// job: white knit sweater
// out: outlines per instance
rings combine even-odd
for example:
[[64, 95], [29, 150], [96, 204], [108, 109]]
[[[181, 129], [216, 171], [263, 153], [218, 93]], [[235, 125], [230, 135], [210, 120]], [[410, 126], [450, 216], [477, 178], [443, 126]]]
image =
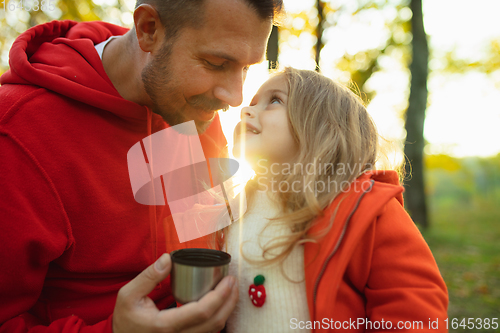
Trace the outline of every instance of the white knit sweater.
[[[302, 281], [298, 283], [290, 282], [282, 275], [279, 263], [271, 266], [260, 267], [253, 265], [241, 257], [240, 244], [244, 244], [241, 249], [247, 258], [262, 259], [262, 245], [276, 236], [290, 233], [289, 228], [281, 226], [273, 226], [268, 228], [261, 234], [268, 222], [268, 218], [276, 217], [279, 213], [279, 207], [263, 192], [257, 191], [243, 218], [231, 225], [227, 234], [227, 251], [233, 256], [229, 269], [231, 275], [238, 277], [239, 289], [239, 301], [235, 310], [230, 317], [226, 325], [227, 332], [232, 333], [254, 332], [267, 333], [275, 333], [295, 331], [309, 332], [309, 330], [290, 329], [297, 323], [308, 321], [309, 317], [304, 277], [304, 253], [303, 246], [297, 246], [287, 258], [284, 265], [284, 269], [288, 277], [295, 281]], [[248, 294], [249, 287], [253, 282], [254, 277], [260, 274], [265, 277], [264, 285], [267, 297], [263, 306], [259, 308], [253, 305]]]

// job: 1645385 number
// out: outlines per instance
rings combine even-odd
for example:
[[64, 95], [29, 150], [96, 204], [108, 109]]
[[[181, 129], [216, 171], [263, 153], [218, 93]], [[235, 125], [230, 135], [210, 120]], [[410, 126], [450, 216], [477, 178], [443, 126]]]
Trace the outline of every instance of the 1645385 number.
[[38, 10], [47, 11], [54, 11], [56, 8], [55, 4], [55, 0], [13, 0], [7, 1], [9, 0], [4, 0], [1, 2], [4, 10], [15, 11], [15, 10], [34, 11], [40, 11]]
[[498, 322], [498, 318], [452, 318], [450, 323], [448, 318], [444, 320], [446, 324], [446, 328], [449, 329], [449, 325], [453, 329], [458, 329], [459, 327], [463, 329], [491, 329], [495, 330], [499, 327]]

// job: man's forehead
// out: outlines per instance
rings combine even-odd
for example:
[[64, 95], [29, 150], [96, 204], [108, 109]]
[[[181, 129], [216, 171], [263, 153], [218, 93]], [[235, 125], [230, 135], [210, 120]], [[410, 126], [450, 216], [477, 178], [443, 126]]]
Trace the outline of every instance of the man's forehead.
[[252, 64], [260, 62], [264, 59], [264, 55], [272, 25], [271, 20], [264, 20], [259, 17], [254, 9], [249, 6], [244, 0], [206, 0], [203, 26], [199, 29], [193, 29], [189, 35], [189, 39], [194, 37], [201, 51], [212, 56], [235, 62], [244, 62], [245, 64]]
[[221, 29], [227, 33], [232, 33], [237, 34], [241, 33], [251, 37], [255, 37], [262, 33], [263, 29], [268, 36], [272, 25], [272, 19], [262, 19], [257, 13], [246, 1], [240, 0], [206, 0], [207, 2], [204, 8], [204, 26], [208, 29]]

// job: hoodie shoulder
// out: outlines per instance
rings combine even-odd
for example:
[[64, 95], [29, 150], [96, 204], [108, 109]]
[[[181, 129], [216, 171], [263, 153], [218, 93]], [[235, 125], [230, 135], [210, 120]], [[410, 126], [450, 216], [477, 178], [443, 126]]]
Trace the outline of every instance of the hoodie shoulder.
[[21, 34], [14, 43], [9, 54], [10, 70], [3, 74], [0, 80], [0, 84], [30, 85], [42, 88], [75, 101], [90, 105], [97, 108], [111, 112], [119, 116], [137, 119], [145, 119], [145, 110], [137, 104], [122, 98], [105, 72], [102, 62], [94, 46], [112, 36], [123, 35], [128, 29], [103, 22], [89, 22], [79, 23], [72, 21], [54, 21], [49, 23], [36, 26]]
[[14, 85], [10, 84], [5, 84], [0, 87], [0, 130], [16, 112], [15, 111], [20, 107], [27, 101], [37, 97], [38, 95], [42, 94], [45, 90], [39, 87], [31, 85], [26, 85], [18, 84]]

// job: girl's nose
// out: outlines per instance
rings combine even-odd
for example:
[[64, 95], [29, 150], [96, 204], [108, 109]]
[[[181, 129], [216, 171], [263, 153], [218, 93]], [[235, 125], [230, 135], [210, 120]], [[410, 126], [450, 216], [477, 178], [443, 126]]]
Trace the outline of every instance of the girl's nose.
[[255, 118], [255, 112], [251, 106], [247, 106], [247, 107], [242, 108], [240, 116], [241, 120], [242, 119], [245, 117]]

